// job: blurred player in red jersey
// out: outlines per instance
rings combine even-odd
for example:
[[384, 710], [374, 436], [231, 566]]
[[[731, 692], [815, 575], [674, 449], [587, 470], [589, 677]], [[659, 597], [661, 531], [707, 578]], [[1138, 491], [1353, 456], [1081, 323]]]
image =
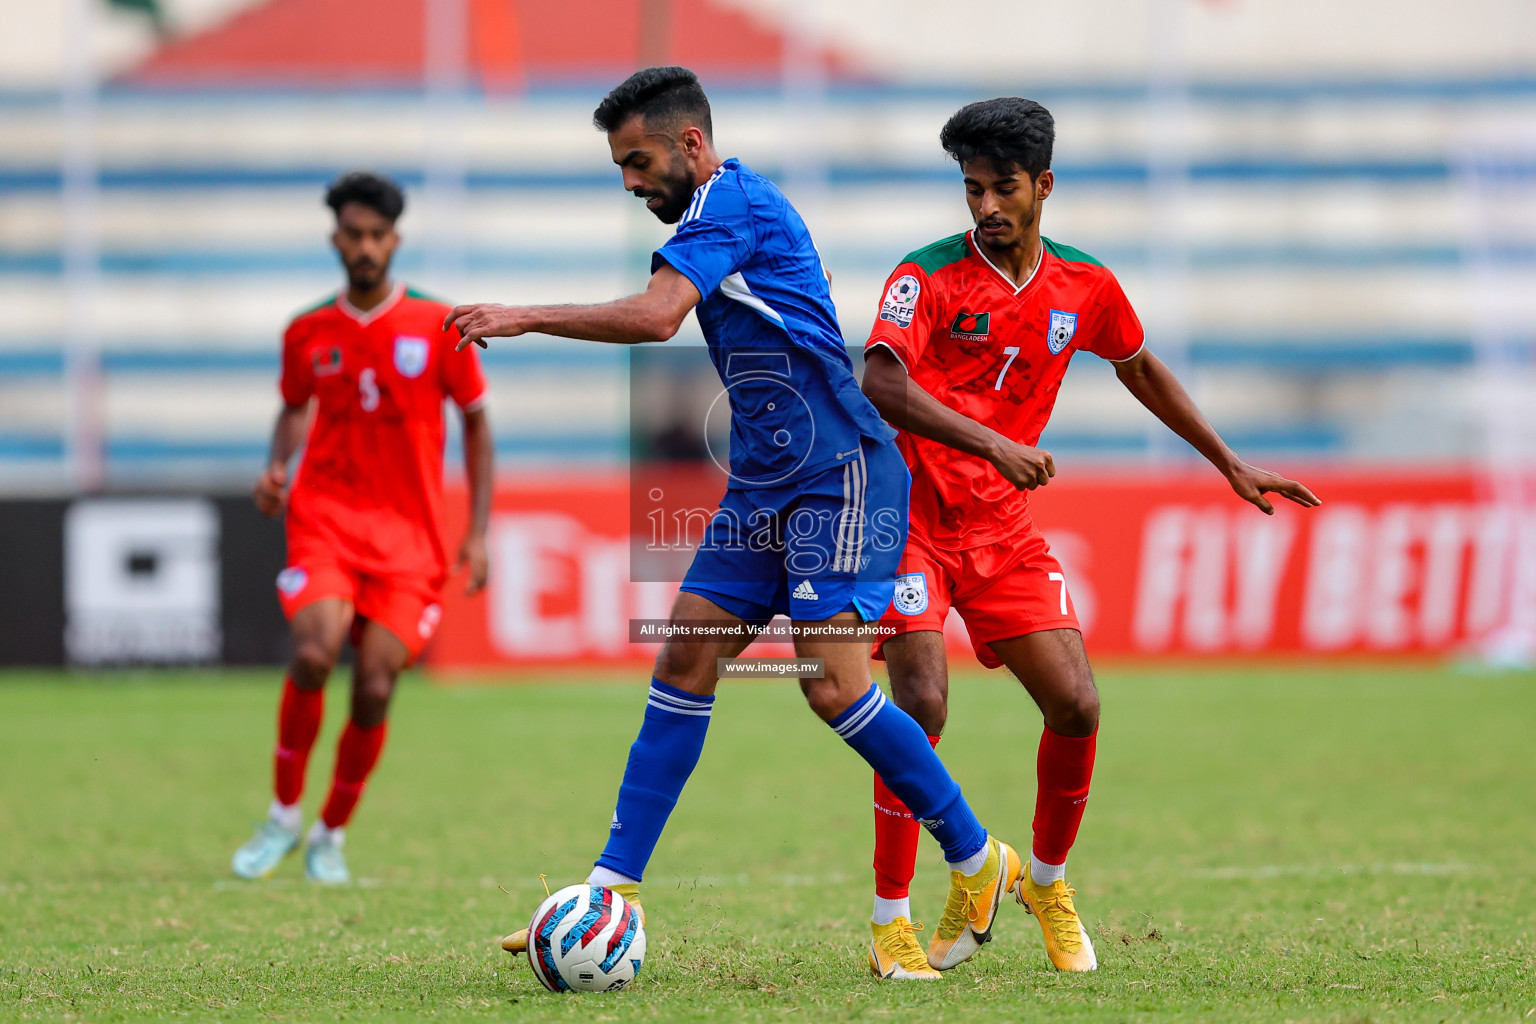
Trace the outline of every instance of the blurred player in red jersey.
[[[274, 773], [275, 797], [266, 820], [233, 857], [234, 873], [252, 879], [270, 874], [300, 843], [302, 793], [307, 762], [322, 719], [324, 686], [349, 636], [356, 649], [350, 717], [340, 737], [330, 793], [306, 840], [305, 863], [307, 876], [321, 882], [349, 881], [342, 835], [384, 745], [388, 707], [399, 673], [416, 659], [435, 631], [441, 615], [438, 599], [451, 565], [441, 525], [445, 398], [462, 410], [465, 460], [471, 501], [471, 524], [457, 552], [455, 571], [467, 570], [469, 594], [482, 589], [488, 570], [485, 536], [491, 495], [493, 444], [485, 412], [486, 382], [478, 359], [455, 353], [458, 331], [442, 329], [448, 307], [391, 280], [388, 268], [400, 240], [394, 225], [404, 208], [404, 195], [392, 181], [366, 173], [351, 173], [332, 184], [325, 201], [337, 218], [332, 240], [347, 274], [347, 289], [296, 317], [283, 337], [281, 389], [284, 405], [275, 425], [268, 467], [255, 486], [255, 501], [263, 514], [286, 517], [288, 564], [277, 579], [278, 596], [291, 625], [295, 653], [281, 695]], [[303, 463], [290, 480], [288, 462], [303, 441]]]
[[[1029, 516], [1026, 491], [1046, 484], [1056, 471], [1050, 453], [1036, 447], [1072, 355], [1084, 350], [1112, 362], [1119, 380], [1141, 403], [1224, 474], [1237, 494], [1269, 515], [1269, 492], [1307, 507], [1319, 500], [1303, 485], [1244, 463], [1225, 445], [1166, 366], [1145, 347], [1140, 323], [1113, 274], [1090, 255], [1040, 236], [1041, 206], [1052, 190], [1053, 118], [1038, 102], [1003, 97], [965, 106], [941, 130], [941, 145], [960, 165], [975, 229], [911, 253], [891, 274], [866, 349], [865, 391], [885, 418], [903, 431], [898, 439], [912, 474], [910, 534], [885, 624], [905, 631], [879, 644], [875, 656], [887, 660], [893, 697], [937, 742], [947, 716], [948, 675], [942, 626], [951, 606], [960, 612], [979, 660], [988, 667], [1006, 666], [1021, 681], [1045, 717], [1038, 753], [1033, 848], [1016, 895], [1041, 924], [1049, 957], [1059, 970], [1093, 970], [1098, 963], [1063, 876], [1089, 792], [1100, 706], [1064, 572]], [[872, 962], [913, 939], [907, 897], [920, 825], [877, 776], [875, 783], [876, 889]]]

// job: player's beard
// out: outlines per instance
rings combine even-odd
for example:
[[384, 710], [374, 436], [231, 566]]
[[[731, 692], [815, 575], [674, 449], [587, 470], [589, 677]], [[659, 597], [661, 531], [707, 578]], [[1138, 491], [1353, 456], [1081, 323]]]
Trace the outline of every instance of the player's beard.
[[676, 224], [690, 205], [695, 188], [691, 174], [683, 161], [675, 158], [656, 190], [637, 189], [634, 194], [643, 199], [662, 198], [662, 204], [651, 211], [663, 224]]
[[986, 237], [979, 229], [985, 221], [976, 224], [978, 230], [975, 237], [990, 249], [1001, 252], [1014, 249], [1023, 244], [1028, 236], [1029, 227], [1034, 224], [1037, 214], [1037, 207], [1032, 206], [1019, 217], [1019, 225], [1012, 238], [1005, 242], [1000, 241]]
[[371, 263], [361, 267], [357, 264], [348, 264], [346, 268], [350, 288], [361, 292], [373, 289], [386, 279], [389, 269], [389, 262], [385, 261], [382, 265]]

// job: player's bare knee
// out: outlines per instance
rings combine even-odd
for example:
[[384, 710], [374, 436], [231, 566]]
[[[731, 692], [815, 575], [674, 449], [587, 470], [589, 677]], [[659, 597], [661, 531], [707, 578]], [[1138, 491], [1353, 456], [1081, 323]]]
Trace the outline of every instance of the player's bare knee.
[[837, 716], [844, 709], [839, 700], [841, 694], [839, 688], [822, 679], [802, 679], [801, 684], [802, 690], [810, 707], [815, 714], [824, 721], [829, 721]]
[[396, 673], [384, 668], [360, 670], [354, 682], [351, 719], [359, 725], [365, 727], [376, 726], [385, 720], [396, 682]]
[[706, 644], [669, 642], [663, 645], [657, 656], [653, 672], [656, 678], [669, 685], [690, 692], [694, 692], [707, 680], [713, 680], [715, 668], [710, 647]]
[[301, 689], [315, 689], [323, 686], [334, 667], [336, 658], [321, 642], [314, 640], [305, 640], [299, 642], [296, 646], [290, 669], [290, 673], [295, 685]]
[[384, 723], [387, 719], [388, 705], [372, 702], [354, 702], [350, 717], [352, 722], [357, 726], [364, 729], [372, 729]]
[[895, 703], [910, 716], [931, 736], [940, 735], [947, 720], [947, 686], [943, 677], [921, 676], [903, 680], [899, 687], [893, 679], [892, 690]]
[[860, 686], [832, 676], [822, 678], [801, 678], [800, 683], [803, 694], [814, 713], [824, 721], [831, 721], [858, 700], [868, 689], [867, 682]]
[[392, 697], [395, 686], [395, 674], [385, 671], [377, 671], [366, 676], [360, 681], [359, 690], [364, 698], [371, 702], [387, 704]]
[[1100, 700], [1090, 675], [1049, 703], [1047, 722], [1054, 732], [1067, 736], [1089, 736], [1099, 726]]

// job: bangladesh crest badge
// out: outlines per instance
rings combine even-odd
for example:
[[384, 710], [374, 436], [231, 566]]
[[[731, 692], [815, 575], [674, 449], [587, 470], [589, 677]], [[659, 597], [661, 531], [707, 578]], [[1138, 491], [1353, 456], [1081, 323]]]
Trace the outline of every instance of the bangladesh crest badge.
[[1052, 354], [1060, 354], [1071, 341], [1075, 334], [1078, 318], [1077, 314], [1051, 309], [1050, 314], [1047, 339], [1049, 349]]

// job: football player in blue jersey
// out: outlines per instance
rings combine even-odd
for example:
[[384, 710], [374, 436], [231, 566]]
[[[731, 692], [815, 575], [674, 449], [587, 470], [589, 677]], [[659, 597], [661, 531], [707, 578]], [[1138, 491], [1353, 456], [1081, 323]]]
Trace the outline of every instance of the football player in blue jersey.
[[[883, 978], [930, 978], [972, 956], [987, 939], [1001, 899], [1021, 874], [1019, 855], [983, 829], [917, 723], [882, 695], [869, 673], [870, 642], [827, 637], [828, 626], [856, 635], [862, 623], [878, 620], [889, 604], [906, 529], [909, 475], [889, 428], [859, 389], [833, 307], [827, 276], [803, 220], [772, 182], [714, 149], [709, 104], [695, 74], [682, 67], [653, 67], [638, 72], [608, 94], [594, 113], [628, 189], [677, 232], [655, 253], [646, 291], [606, 304], [509, 307], [485, 304], [458, 306], [447, 316], [467, 344], [531, 333], [624, 344], [668, 341], [693, 309], [729, 397], [731, 416], [729, 484], [672, 608], [672, 621], [689, 623], [696, 637], [667, 640], [657, 656], [642, 727], [630, 751], [607, 843], [588, 882], [612, 887], [639, 906], [638, 887], [657, 840], [702, 750], [718, 680], [717, 659], [736, 657], [750, 641], [753, 627], [785, 613], [794, 626], [796, 656], [824, 660], [824, 677], [800, 679], [809, 706], [880, 774], [937, 839], [952, 870], [948, 903], [926, 954], [911, 933], [872, 947], [871, 968]], [[524, 930], [503, 940], [509, 951], [527, 948]], [[718, 638], [696, 639], [699, 624], [720, 629]]]

